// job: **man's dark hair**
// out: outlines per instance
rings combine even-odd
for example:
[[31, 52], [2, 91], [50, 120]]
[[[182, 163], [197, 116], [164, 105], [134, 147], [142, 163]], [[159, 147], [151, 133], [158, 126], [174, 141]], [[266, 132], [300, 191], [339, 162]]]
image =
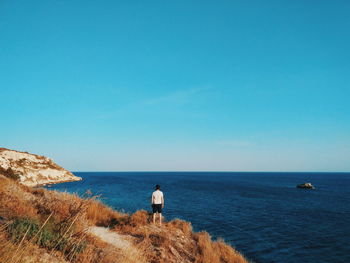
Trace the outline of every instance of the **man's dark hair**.
[[160, 190], [160, 185], [157, 184], [155, 187], [156, 190]]

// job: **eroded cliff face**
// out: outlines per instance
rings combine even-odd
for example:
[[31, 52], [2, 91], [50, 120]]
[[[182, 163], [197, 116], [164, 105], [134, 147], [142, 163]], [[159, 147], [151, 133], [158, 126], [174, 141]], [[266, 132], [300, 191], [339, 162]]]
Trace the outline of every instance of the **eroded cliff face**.
[[72, 173], [53, 162], [53, 160], [44, 156], [37, 155], [24, 152], [21, 152], [4, 148], [0, 148], [0, 173], [8, 177], [12, 177], [12, 179], [17, 179], [21, 183], [27, 186], [34, 186], [48, 184], [65, 182], [74, 181], [78, 181], [82, 179], [82, 178], [73, 175]]

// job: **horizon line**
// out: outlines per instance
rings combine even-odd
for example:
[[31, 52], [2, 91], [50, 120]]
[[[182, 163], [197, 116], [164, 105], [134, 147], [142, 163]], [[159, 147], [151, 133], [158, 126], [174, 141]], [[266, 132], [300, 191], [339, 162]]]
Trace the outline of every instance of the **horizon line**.
[[140, 173], [144, 172], [155, 173], [160, 173], [165, 172], [172, 173], [176, 173], [181, 172], [186, 173], [350, 173], [350, 171], [223, 171], [217, 170], [219, 171], [203, 170], [196, 170], [192, 171], [192, 170], [188, 171], [184, 170], [153, 170], [155, 171], [149, 170], [136, 170], [116, 171], [101, 171], [93, 170], [91, 171], [71, 171], [72, 173], [76, 172], [87, 173], [92, 173], [96, 172], [105, 173], [113, 173], [111, 172], [120, 173]]

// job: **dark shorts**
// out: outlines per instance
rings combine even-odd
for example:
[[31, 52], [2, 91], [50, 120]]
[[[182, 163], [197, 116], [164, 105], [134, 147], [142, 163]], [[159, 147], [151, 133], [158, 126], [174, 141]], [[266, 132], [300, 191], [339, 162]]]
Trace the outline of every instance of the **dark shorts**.
[[153, 213], [162, 213], [162, 204], [152, 204]]

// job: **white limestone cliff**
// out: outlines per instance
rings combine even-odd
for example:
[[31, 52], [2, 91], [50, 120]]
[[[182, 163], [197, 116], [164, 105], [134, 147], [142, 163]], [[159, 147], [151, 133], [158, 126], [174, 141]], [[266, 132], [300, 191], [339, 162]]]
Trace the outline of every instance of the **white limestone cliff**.
[[16, 178], [19, 182], [27, 186], [35, 186], [49, 184], [82, 180], [83, 179], [72, 174], [72, 173], [53, 162], [53, 160], [44, 156], [32, 154], [25, 152], [21, 152], [4, 148], [0, 148], [0, 174]]

